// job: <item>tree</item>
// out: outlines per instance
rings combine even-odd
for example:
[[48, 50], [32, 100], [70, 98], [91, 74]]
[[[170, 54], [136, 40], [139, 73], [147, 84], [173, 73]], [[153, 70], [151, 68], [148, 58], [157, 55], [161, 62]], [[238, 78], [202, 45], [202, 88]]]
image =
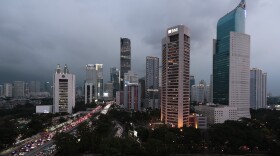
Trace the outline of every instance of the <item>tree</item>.
[[11, 122], [10, 120], [6, 120], [1, 124], [0, 129], [0, 150], [1, 150], [7, 147], [12, 145], [15, 141], [15, 140], [18, 135], [16, 125], [15, 127], [14, 122]]
[[74, 135], [67, 133], [62, 132], [54, 136], [55, 143], [57, 147], [59, 155], [66, 155], [73, 156], [78, 155], [78, 148], [77, 139]]

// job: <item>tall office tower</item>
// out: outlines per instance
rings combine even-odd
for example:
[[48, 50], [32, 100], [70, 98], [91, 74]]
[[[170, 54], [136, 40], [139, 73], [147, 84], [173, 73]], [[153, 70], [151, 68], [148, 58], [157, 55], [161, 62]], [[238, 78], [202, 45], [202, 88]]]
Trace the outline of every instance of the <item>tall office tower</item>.
[[96, 87], [95, 87], [96, 89], [95, 94], [96, 92], [95, 97], [97, 99], [101, 99], [103, 96], [104, 89], [103, 76], [103, 64], [95, 64], [94, 67], [95, 67], [96, 75]]
[[146, 91], [145, 86], [145, 79], [147, 78], [143, 77], [138, 79], [140, 80], [138, 81], [140, 86], [141, 86], [141, 98], [140, 96], [141, 100], [141, 107], [143, 108], [147, 108], [145, 105], [145, 98], [146, 94], [145, 89]]
[[178, 127], [188, 126], [189, 121], [190, 105], [190, 83], [189, 81], [190, 77], [189, 72], [190, 62], [190, 33], [188, 28], [183, 25], [179, 25], [174, 27], [169, 28], [166, 33], [166, 37], [162, 41], [162, 73], [161, 108], [161, 120], [167, 124]]
[[56, 69], [56, 73], [54, 74], [53, 87], [53, 105], [54, 103], [53, 109], [53, 113], [55, 113], [66, 112], [71, 114], [73, 109], [75, 106], [75, 76], [74, 74], [70, 74], [68, 68], [66, 64], [63, 71], [62, 71], [59, 64], [58, 64]]
[[0, 97], [4, 97], [4, 85], [0, 85]]
[[21, 98], [25, 97], [25, 82], [23, 81], [14, 81], [13, 84], [13, 97], [16, 98]]
[[262, 72], [262, 70], [256, 68], [252, 68], [250, 72], [250, 108], [255, 109], [266, 108], [267, 106], [267, 74]]
[[52, 87], [50, 82], [44, 82], [43, 85], [42, 90], [43, 92], [47, 92], [51, 94], [49, 95], [52, 95]]
[[113, 97], [116, 97], [116, 92], [119, 91], [120, 87], [120, 73], [119, 69], [115, 68], [117, 67], [114, 67], [110, 68], [110, 80], [112, 84], [113, 82]]
[[145, 86], [145, 90], [146, 96], [145, 94], [146, 107], [152, 108], [153, 109], [158, 108], [160, 107], [159, 100], [159, 58], [157, 57], [147, 56], [146, 59], [146, 77]]
[[123, 91], [124, 89], [124, 73], [129, 73], [127, 72], [131, 70], [131, 44], [130, 39], [126, 38], [120, 38], [120, 90]]
[[210, 92], [210, 86], [205, 84], [207, 83], [203, 80], [202, 79], [198, 85], [192, 85], [191, 90], [191, 101], [194, 102], [201, 103], [205, 103], [209, 102], [210, 94], [209, 96]]
[[192, 94], [193, 96], [192, 91], [193, 90], [192, 87], [194, 84], [195, 86], [195, 77], [192, 75], [190, 75], [190, 101], [196, 101], [191, 98], [193, 98]]
[[93, 64], [89, 64], [87, 65], [86, 66], [86, 77], [84, 89], [85, 89], [85, 104], [91, 103], [93, 100], [95, 96], [96, 79], [96, 74], [95, 69]]
[[217, 104], [230, 105], [228, 106], [237, 107], [237, 118], [245, 117], [250, 118], [250, 114], [249, 110], [250, 104], [250, 36], [245, 33], [245, 17], [246, 13], [245, 6], [245, 0], [242, 0], [236, 8], [219, 19], [217, 26], [217, 38], [214, 42], [213, 55], [213, 102]]
[[190, 75], [190, 87], [192, 87], [192, 85], [195, 85], [195, 77], [192, 75]]
[[30, 95], [30, 90], [29, 83], [25, 82], [24, 85], [24, 95], [25, 97], [29, 97]]
[[163, 86], [162, 85], [162, 66], [159, 66], [159, 87]]
[[141, 87], [138, 82], [138, 75], [133, 73], [132, 71], [128, 71], [128, 73], [125, 73], [124, 76], [124, 93], [123, 91], [124, 99], [124, 108], [130, 110], [137, 111], [141, 111]]
[[210, 95], [209, 99], [210, 97], [209, 102], [212, 103], [213, 103], [213, 76], [211, 73], [210, 78], [210, 84], [209, 89], [210, 94], [209, 97]]
[[113, 88], [113, 83], [107, 82], [109, 83], [105, 83], [104, 86], [104, 91], [103, 95], [104, 99], [112, 100], [113, 98], [113, 90], [114, 86]]
[[13, 87], [11, 83], [4, 83], [4, 96], [7, 97], [13, 97], [13, 93], [12, 95], [13, 92], [13, 88], [12, 90]]
[[77, 86], [79, 87], [76, 87], [75, 93], [77, 98], [81, 98], [83, 95], [84, 91], [82, 86]]
[[101, 64], [90, 64], [86, 65], [86, 72], [85, 89], [85, 104], [93, 102], [93, 98], [95, 100], [101, 99], [103, 96], [103, 65]]
[[39, 92], [41, 91], [41, 82], [39, 81], [31, 81], [29, 84], [29, 89], [30, 87], [29, 91], [32, 92], [36, 92], [34, 93]]

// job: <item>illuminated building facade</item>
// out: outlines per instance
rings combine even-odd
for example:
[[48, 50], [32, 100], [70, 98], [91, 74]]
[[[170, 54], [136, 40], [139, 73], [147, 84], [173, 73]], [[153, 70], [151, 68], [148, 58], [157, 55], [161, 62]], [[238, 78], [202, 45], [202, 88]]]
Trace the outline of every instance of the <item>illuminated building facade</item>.
[[131, 44], [130, 39], [126, 38], [121, 38], [120, 41], [120, 90], [123, 91], [124, 89], [124, 74], [131, 70]]
[[190, 36], [189, 29], [183, 25], [179, 25], [174, 27], [169, 28], [166, 32], [166, 37], [162, 41], [162, 79], [161, 102], [161, 119], [164, 123], [169, 124], [173, 126], [179, 127], [188, 126], [190, 107], [190, 84], [189, 80], [190, 76], [189, 74], [190, 60]]
[[85, 89], [85, 104], [93, 102], [93, 100], [97, 100], [102, 98], [103, 96], [103, 64], [89, 64], [87, 65], [86, 66], [86, 72]]

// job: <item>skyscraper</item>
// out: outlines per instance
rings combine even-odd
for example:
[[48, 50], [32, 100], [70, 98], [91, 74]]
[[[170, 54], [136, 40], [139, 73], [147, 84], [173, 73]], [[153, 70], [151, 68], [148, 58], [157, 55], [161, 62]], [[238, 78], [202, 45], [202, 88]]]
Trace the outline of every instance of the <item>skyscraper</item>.
[[31, 81], [29, 85], [30, 90], [28, 91], [33, 92], [40, 92], [41, 90], [41, 82], [39, 81]]
[[193, 91], [192, 86], [195, 85], [195, 77], [192, 75], [190, 75], [190, 101], [195, 101], [191, 99], [193, 98], [192, 94], [192, 89]]
[[103, 74], [103, 64], [96, 64], [94, 65], [96, 72], [96, 77], [97, 75], [96, 80], [97, 84], [96, 85], [96, 96], [95, 94], [96, 99], [101, 99], [103, 96], [104, 89]]
[[245, 18], [246, 14], [245, 5], [245, 0], [242, 0], [236, 8], [219, 19], [217, 26], [217, 38], [214, 42], [213, 55], [213, 102], [217, 104], [229, 105], [230, 106], [237, 107], [238, 118], [245, 117], [250, 118], [249, 106], [250, 86], [250, 36], [245, 34]]
[[89, 64], [87, 65], [86, 66], [86, 72], [85, 89], [85, 104], [90, 103], [94, 100], [93, 99], [97, 100], [102, 98], [103, 94], [103, 65], [101, 64]]
[[262, 72], [262, 70], [256, 68], [252, 68], [250, 72], [250, 108], [255, 109], [266, 108], [267, 106], [267, 74]]
[[104, 84], [104, 94], [103, 95], [104, 99], [112, 100], [113, 98], [113, 83], [108, 83], [110, 82]]
[[137, 111], [141, 111], [141, 86], [138, 81], [138, 75], [133, 73], [132, 71], [128, 71], [128, 73], [125, 73], [124, 76], [124, 89], [123, 93], [124, 99], [124, 108], [130, 110]]
[[116, 97], [116, 92], [120, 90], [120, 72], [118, 68], [114, 67], [110, 68], [110, 80], [112, 84], [113, 82], [113, 97]]
[[146, 107], [153, 108], [151, 109], [158, 108], [159, 108], [160, 104], [159, 106], [159, 58], [157, 57], [147, 56], [146, 59], [146, 77], [145, 86], [145, 90], [146, 96], [145, 94]]
[[60, 66], [58, 63], [57, 67], [56, 72], [54, 75], [53, 86], [54, 86], [53, 97], [53, 105], [54, 103], [53, 109], [53, 113], [55, 113], [66, 112], [71, 114], [73, 109], [75, 106], [75, 75], [69, 73], [69, 71], [67, 65], [65, 65], [64, 69], [62, 72]]
[[94, 66], [93, 64], [89, 64], [87, 65], [86, 66], [86, 77], [84, 89], [85, 89], [85, 104], [90, 103], [93, 101], [95, 94], [94, 96], [96, 83], [95, 79], [96, 75]]
[[4, 94], [4, 85], [1, 84], [0, 87], [0, 97], [5, 97]]
[[192, 75], [190, 75], [190, 87], [192, 87], [192, 85], [195, 85], [195, 77]]
[[13, 84], [13, 97], [16, 98], [21, 98], [25, 97], [25, 82], [23, 81], [14, 81]]
[[161, 103], [161, 120], [167, 124], [171, 124], [172, 126], [181, 127], [188, 125], [190, 102], [189, 100], [190, 96], [190, 85], [189, 81], [190, 75], [189, 76], [190, 54], [190, 36], [189, 29], [183, 25], [179, 25], [174, 27], [169, 28], [166, 32], [166, 37], [162, 41], [162, 80]]
[[124, 73], [129, 73], [127, 72], [131, 70], [131, 44], [130, 39], [126, 38], [121, 38], [120, 41], [120, 90], [123, 91], [124, 89]]
[[210, 86], [205, 84], [207, 83], [203, 80], [202, 79], [198, 85], [192, 85], [191, 90], [191, 101], [193, 102], [202, 103], [206, 103], [210, 101]]
[[12, 95], [13, 90], [12, 87], [13, 87], [11, 83], [4, 83], [4, 96], [7, 97], [13, 97], [13, 93]]

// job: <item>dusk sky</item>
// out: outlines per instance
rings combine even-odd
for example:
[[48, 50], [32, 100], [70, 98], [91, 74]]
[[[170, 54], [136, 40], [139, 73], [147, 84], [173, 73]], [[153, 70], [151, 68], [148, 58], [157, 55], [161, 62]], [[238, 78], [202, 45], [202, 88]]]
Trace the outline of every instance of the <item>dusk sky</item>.
[[[183, 24], [190, 29], [191, 37], [191, 74], [195, 76], [196, 83], [203, 79], [208, 83], [212, 72], [212, 41], [216, 36], [216, 26], [219, 18], [234, 9], [241, 0], [0, 0], [0, 82], [11, 82], [15, 80], [21, 80], [28, 81], [32, 80], [51, 81], [57, 64], [68, 64], [71, 73], [76, 74], [77, 81], [80, 86], [85, 78], [85, 65], [99, 63], [104, 65], [104, 74], [105, 82], [109, 81], [109, 67], [119, 67], [120, 53], [120, 37], [130, 38], [132, 45], [132, 70], [141, 77], [145, 75], [145, 56], [156, 56], [161, 58], [161, 41], [168, 27]], [[280, 23], [279, 19], [280, 11], [280, 0], [247, 0], [246, 33], [251, 36], [251, 67], [257, 67], [268, 73], [268, 91], [275, 95], [280, 95], [280, 74], [279, 70], [280, 66]]]

